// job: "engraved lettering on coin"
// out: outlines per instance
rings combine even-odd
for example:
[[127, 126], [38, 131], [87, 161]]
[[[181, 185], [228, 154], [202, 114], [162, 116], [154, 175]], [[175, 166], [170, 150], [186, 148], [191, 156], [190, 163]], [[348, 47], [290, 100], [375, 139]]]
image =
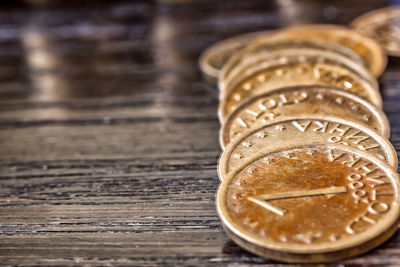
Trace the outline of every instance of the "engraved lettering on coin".
[[[252, 252], [263, 256], [285, 261], [310, 261], [309, 254], [317, 254], [313, 261], [320, 262], [352, 256], [376, 247], [387, 239], [396, 231], [400, 213], [399, 188], [399, 176], [389, 165], [377, 158], [370, 157], [368, 153], [355, 150], [347, 146], [336, 145], [309, 145], [283, 148], [256, 156], [227, 177], [220, 186], [217, 197], [218, 213], [227, 232], [240, 245]], [[272, 253], [277, 250], [281, 253]], [[338, 250], [337, 254], [331, 253]]]
[[[357, 96], [338, 89], [314, 86], [299, 87], [285, 88], [266, 93], [252, 98], [240, 105], [225, 121], [221, 130], [221, 143], [224, 148], [232, 140], [243, 132], [259, 125], [271, 122], [277, 119], [300, 114], [307, 115], [315, 115], [343, 117], [353, 120], [372, 128], [383, 134], [385, 137], [389, 137], [390, 128], [385, 114], [374, 106]], [[324, 126], [322, 124], [313, 131], [319, 131], [324, 130]], [[339, 97], [343, 100], [339, 103], [335, 100]], [[322, 99], [318, 95], [325, 95]], [[353, 111], [354, 107], [357, 107], [357, 111]], [[337, 138], [331, 141], [337, 141]]]
[[[354, 74], [345, 68], [328, 63], [318, 63], [314, 61], [318, 57], [314, 57], [309, 56], [308, 61], [301, 63], [291, 62], [284, 65], [272, 66], [249, 75], [243, 77], [241, 81], [232, 86], [227, 86], [221, 102], [220, 109], [221, 121], [242, 103], [246, 100], [252, 97], [278, 88], [291, 86], [304, 85], [316, 85], [337, 87], [347, 91], [355, 93], [367, 99], [371, 102], [380, 107], [382, 103], [381, 97], [377, 89], [359, 76]], [[301, 97], [285, 101], [283, 94], [280, 100], [280, 105], [289, 104], [296, 101], [300, 102], [306, 99]], [[300, 75], [294, 70], [299, 66], [304, 67], [305, 71]], [[256, 78], [262, 74], [269, 77], [261, 82]], [[277, 75], [277, 71], [286, 71], [281, 75]], [[251, 85], [252, 90], [248, 90], [244, 88]], [[340, 103], [341, 99], [339, 98], [336, 100]]]
[[[373, 156], [377, 157], [388, 162], [393, 168], [397, 168], [398, 162], [396, 152], [391, 144], [385, 137], [369, 128], [361, 125], [359, 123], [328, 116], [299, 115], [299, 116], [284, 118], [270, 122], [264, 125], [259, 125], [245, 132], [234, 140], [225, 150], [221, 157], [218, 168], [220, 178], [222, 179], [226, 174], [235, 169], [258, 153], [268, 150], [274, 150], [284, 146], [307, 144], [325, 144], [329, 143], [345, 145], [357, 149], [369, 152]], [[286, 128], [282, 132], [276, 128], [277, 126]], [[236, 154], [241, 154], [240, 158], [235, 157]], [[262, 132], [262, 138], [259, 137]]]

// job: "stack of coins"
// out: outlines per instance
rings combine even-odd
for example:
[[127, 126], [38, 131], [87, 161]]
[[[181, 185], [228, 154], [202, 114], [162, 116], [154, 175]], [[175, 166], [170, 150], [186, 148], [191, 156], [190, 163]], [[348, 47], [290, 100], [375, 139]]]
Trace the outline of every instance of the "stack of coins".
[[274, 31], [253, 33], [231, 38], [213, 46], [203, 53], [200, 59], [200, 66], [207, 80], [217, 82], [220, 92], [219, 118], [221, 122], [220, 145], [223, 150], [218, 165], [218, 174], [221, 182], [216, 199], [218, 213], [225, 231], [238, 245], [255, 254], [277, 260], [288, 262], [329, 262], [361, 254], [377, 246], [389, 238], [397, 229], [400, 211], [398, 165], [396, 151], [388, 140], [390, 129], [388, 121], [382, 110], [382, 102], [376, 78], [383, 73], [387, 60], [384, 51], [378, 43], [362, 34], [342, 26], [328, 25], [300, 25]]

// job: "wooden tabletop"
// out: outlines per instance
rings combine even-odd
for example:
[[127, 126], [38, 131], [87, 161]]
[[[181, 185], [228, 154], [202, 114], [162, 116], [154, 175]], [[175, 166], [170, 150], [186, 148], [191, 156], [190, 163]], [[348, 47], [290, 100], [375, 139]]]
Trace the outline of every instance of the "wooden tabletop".
[[[346, 0], [342, 1], [267, 1], [263, 0], [223, 1], [210, 0], [173, 3], [144, 1], [87, 3], [56, 6], [7, 5], [0, 10], [0, 265], [128, 265], [132, 266], [183, 265], [277, 264], [272, 261], [255, 256], [236, 246], [223, 232], [215, 208], [215, 194], [219, 183], [216, 170], [220, 149], [218, 144], [217, 89], [202, 80], [197, 63], [198, 56], [205, 48], [219, 40], [242, 33], [275, 28], [299, 22], [312, 22], [346, 24], [362, 13], [396, 2], [379, 0], [369, 1]], [[400, 150], [400, 61], [392, 58], [380, 81], [385, 110], [392, 127], [392, 143]], [[400, 235], [396, 234], [389, 241], [365, 255], [341, 262], [347, 265], [400, 265]]]

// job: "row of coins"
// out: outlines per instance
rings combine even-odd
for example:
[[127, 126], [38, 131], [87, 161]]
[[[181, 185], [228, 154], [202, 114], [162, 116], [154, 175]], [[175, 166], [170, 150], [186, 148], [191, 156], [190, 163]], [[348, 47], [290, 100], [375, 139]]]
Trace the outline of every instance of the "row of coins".
[[[381, 109], [382, 102], [376, 78], [381, 75], [386, 66], [386, 56], [380, 44], [365, 35], [345, 27], [330, 25], [300, 25], [275, 31], [251, 33], [226, 40], [213, 46], [203, 53], [199, 62], [207, 80], [218, 83], [220, 94], [219, 118], [221, 122], [220, 143], [223, 150], [218, 166], [218, 174], [221, 181], [217, 196], [217, 210], [226, 233], [240, 246], [258, 255], [287, 262], [329, 262], [363, 253], [377, 246], [386, 240], [396, 231], [400, 213], [398, 163], [395, 149], [388, 140], [390, 129], [387, 118]], [[355, 21], [354, 25], [363, 25], [364, 17]]]

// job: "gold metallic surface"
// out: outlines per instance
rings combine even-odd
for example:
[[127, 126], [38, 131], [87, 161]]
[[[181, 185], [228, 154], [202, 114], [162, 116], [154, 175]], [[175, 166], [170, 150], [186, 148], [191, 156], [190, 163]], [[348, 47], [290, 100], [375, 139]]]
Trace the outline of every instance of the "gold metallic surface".
[[247, 99], [259, 94], [283, 87], [303, 85], [316, 85], [336, 87], [355, 93], [367, 99], [379, 107], [382, 107], [382, 100], [376, 82], [372, 84], [347, 68], [337, 60], [338, 55], [328, 53], [297, 49], [287, 51], [284, 55], [244, 69], [242, 73], [236, 75], [226, 87], [220, 91], [220, 114], [221, 122], [239, 105]]
[[312, 145], [296, 147], [286, 147], [254, 157], [224, 179], [218, 190], [217, 199], [217, 209], [223, 225], [230, 237], [246, 250], [264, 257], [287, 262], [329, 262], [361, 254], [377, 246], [386, 240], [396, 231], [400, 213], [399, 188], [399, 178], [397, 173], [385, 162], [362, 151], [353, 149], [345, 145], [331, 144], [329, 145]]
[[261, 35], [266, 35], [272, 33], [268, 31], [261, 31], [259, 32], [254, 32], [236, 36], [226, 39], [214, 44], [206, 50], [200, 55], [199, 61], [199, 65], [205, 79], [212, 83], [216, 83], [218, 79], [219, 73], [223, 66], [233, 54], [244, 48], [247, 44], [256, 38]]
[[385, 54], [379, 43], [375, 41], [376, 40], [351, 29], [339, 25], [319, 24], [305, 24], [303, 25], [298, 25], [289, 27], [282, 31], [282, 37], [296, 39], [315, 39], [333, 42], [347, 47], [353, 50], [363, 58], [367, 67], [375, 77], [379, 77], [383, 72], [387, 63], [387, 59]]
[[220, 180], [242, 164], [258, 154], [268, 151], [273, 151], [282, 147], [309, 144], [317, 144], [336, 143], [346, 145], [352, 148], [366, 151], [371, 155], [388, 162], [391, 167], [398, 168], [398, 161], [395, 149], [385, 137], [373, 130], [358, 123], [335, 117], [306, 115], [300, 115], [290, 118], [284, 117], [256, 127], [244, 132], [232, 141], [222, 154], [219, 161], [218, 168]]
[[273, 38], [280, 35], [278, 30], [275, 34], [269, 34], [267, 38], [261, 39], [265, 42], [252, 42], [243, 49], [235, 54], [229, 59], [221, 70], [221, 73], [219, 81], [219, 86], [221, 90], [233, 78], [240, 74], [252, 65], [261, 65], [267, 62], [276, 55], [285, 56], [287, 52], [285, 51], [296, 51], [296, 56], [302, 56], [306, 53], [315, 52], [321, 57], [327, 57], [336, 63], [344, 66], [355, 72], [369, 81], [374, 81], [374, 78], [364, 66], [363, 61], [355, 52], [344, 46], [321, 40], [296, 40], [287, 39], [279, 40], [279, 38]]
[[[390, 127], [386, 116], [383, 111], [361, 98], [354, 94], [335, 88], [316, 86], [301, 86], [295, 87], [282, 88], [256, 96], [248, 100], [236, 108], [224, 122], [220, 135], [222, 139], [221, 143], [226, 145], [237, 136], [243, 132], [264, 123], [268, 123], [278, 118], [287, 117], [292, 117], [298, 115], [316, 115], [342, 117], [351, 120], [356, 121], [381, 133], [386, 137], [390, 137]], [[221, 105], [221, 109], [226, 107]]]
[[399, 22], [400, 16], [400, 7], [399, 6], [395, 7], [389, 7], [376, 10], [363, 15], [355, 19], [350, 25], [357, 31], [375, 40], [380, 43], [389, 55], [394, 56], [400, 57], [400, 34], [399, 36], [400, 28]]

